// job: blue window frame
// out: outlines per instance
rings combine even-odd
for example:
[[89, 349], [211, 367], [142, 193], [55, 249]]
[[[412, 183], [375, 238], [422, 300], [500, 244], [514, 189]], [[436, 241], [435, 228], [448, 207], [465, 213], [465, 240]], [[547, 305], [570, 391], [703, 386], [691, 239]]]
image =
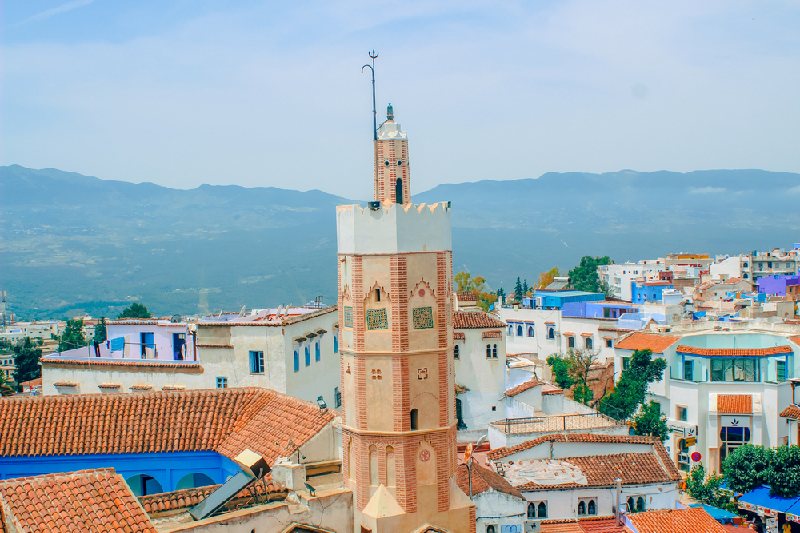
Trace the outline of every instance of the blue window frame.
[[522, 337], [523, 335], [523, 327], [522, 325], [518, 325], [517, 328], [517, 336]]
[[317, 342], [315, 344], [315, 361], [319, 362], [321, 358], [320, 349], [320, 344], [321, 343]]
[[534, 327], [531, 325], [530, 324], [527, 328], [527, 336], [530, 337], [534, 337], [535, 333], [534, 331]]
[[297, 350], [295, 350], [294, 353], [294, 371], [297, 372], [299, 371], [299, 354]]
[[217, 377], [216, 380], [216, 384], [218, 389], [223, 388], [227, 388], [228, 384], [228, 382], [227, 377]]
[[334, 335], [333, 339], [334, 349], [334, 353], [338, 353], [338, 335]]
[[308, 366], [310, 365], [311, 361], [310, 349], [309, 346], [306, 346], [305, 349], [305, 365]]
[[252, 374], [260, 374], [264, 373], [264, 358], [263, 351], [250, 351], [250, 370]]

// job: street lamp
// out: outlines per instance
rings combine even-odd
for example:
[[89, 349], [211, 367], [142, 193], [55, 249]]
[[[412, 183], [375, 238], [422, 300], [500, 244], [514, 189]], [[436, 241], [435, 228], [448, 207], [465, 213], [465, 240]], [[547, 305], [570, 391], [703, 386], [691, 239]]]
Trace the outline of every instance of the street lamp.
[[468, 450], [468, 456], [466, 459], [466, 465], [468, 469], [469, 481], [469, 497], [471, 501], [473, 499], [472, 480], [472, 475], [471, 464], [473, 460], [473, 456], [472, 451], [480, 447], [487, 437], [486, 433], [482, 436], [481, 436], [477, 443], [472, 450]]

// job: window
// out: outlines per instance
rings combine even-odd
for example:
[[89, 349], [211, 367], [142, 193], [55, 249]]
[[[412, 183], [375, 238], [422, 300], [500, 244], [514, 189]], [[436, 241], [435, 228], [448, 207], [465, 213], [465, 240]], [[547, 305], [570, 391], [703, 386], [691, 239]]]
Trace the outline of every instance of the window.
[[623, 357], [622, 360], [622, 365], [623, 371], [627, 370], [630, 366], [630, 358], [626, 357]]
[[381, 298], [380, 289], [376, 288], [375, 290], [376, 296], [376, 301], [379, 302], [381, 301]]
[[305, 365], [308, 366], [309, 366], [311, 361], [310, 348], [311, 347], [307, 346], [305, 348]]
[[548, 339], [555, 339], [555, 330], [554, 326], [549, 326], [547, 329], [547, 335]]
[[486, 526], [486, 533], [497, 533], [496, 526], [491, 524]]
[[611, 339], [606, 339], [605, 342], [605, 344], [607, 348], [611, 348], [613, 347], [613, 343]]
[[687, 407], [683, 406], [676, 406], [676, 416], [679, 421], [687, 421]]
[[720, 438], [723, 442], [730, 443], [740, 443], [749, 442], [751, 437], [750, 430], [749, 428], [737, 427], [723, 427], [720, 433]]
[[250, 370], [252, 374], [264, 374], [264, 358], [263, 351], [249, 351], [250, 359]]
[[297, 372], [299, 371], [299, 354], [297, 350], [295, 350], [294, 353], [294, 371]]
[[493, 358], [497, 358], [498, 357], [497, 344], [495, 344], [493, 345], [492, 356]]
[[587, 337], [586, 339], [585, 337], [585, 347], [588, 351], [589, 350], [593, 349], [593, 340], [591, 337]]
[[418, 428], [418, 410], [413, 408], [410, 412], [410, 429], [413, 430], [417, 430]]
[[454, 359], [458, 360], [459, 358], [459, 346], [455, 344], [453, 352], [454, 355]]
[[534, 337], [534, 327], [529, 325], [527, 329], [527, 336], [530, 337]]
[[523, 327], [522, 325], [518, 325], [517, 328], [517, 336], [522, 337], [523, 335]]
[[528, 506], [527, 513], [527, 519], [543, 518], [547, 518], [547, 501], [536, 502], [538, 501], [531, 501]]
[[321, 358], [320, 349], [320, 344], [318, 340], [315, 344], [315, 361], [319, 362]]
[[578, 515], [581, 516], [585, 516], [586, 514], [586, 502], [582, 500], [578, 502]]
[[335, 408], [340, 408], [342, 404], [342, 401], [341, 394], [338, 387], [335, 387], [334, 392], [334, 396]]
[[742, 381], [753, 382], [758, 381], [758, 371], [757, 360], [751, 358], [747, 359], [743, 358], [713, 358], [711, 361], [711, 381]]
[[216, 386], [218, 389], [222, 389], [227, 388], [228, 384], [228, 381], [226, 377], [217, 377], [216, 380]]
[[513, 336], [514, 330], [514, 329], [513, 325], [508, 325], [508, 330], [507, 335], [509, 336]]
[[538, 507], [537, 505], [538, 514], [538, 518], [546, 518], [547, 516], [547, 503], [545, 502], [539, 502]]
[[776, 377], [778, 382], [786, 381], [786, 365], [785, 361], [776, 361]]
[[338, 353], [338, 335], [334, 335], [333, 340], [334, 349], [334, 353]]
[[690, 463], [689, 448], [686, 444], [685, 439], [680, 439], [677, 446], [678, 450], [677, 462], [679, 470], [686, 472], [690, 472]]
[[636, 502], [636, 510], [637, 512], [646, 510], [645, 509], [645, 500], [643, 496], [638, 496]]
[[488, 344], [486, 346], [486, 359], [491, 358], [491, 346], [492, 345]]
[[687, 380], [692, 381], [693, 379], [693, 361], [689, 360], [688, 361], [684, 361], [684, 379]]
[[569, 336], [568, 339], [568, 347], [570, 348], [574, 348], [575, 346], [575, 341], [574, 336]]
[[597, 502], [593, 499], [592, 499], [588, 501], [586, 510], [586, 514], [590, 516], [593, 516], [597, 514], [596, 503]]

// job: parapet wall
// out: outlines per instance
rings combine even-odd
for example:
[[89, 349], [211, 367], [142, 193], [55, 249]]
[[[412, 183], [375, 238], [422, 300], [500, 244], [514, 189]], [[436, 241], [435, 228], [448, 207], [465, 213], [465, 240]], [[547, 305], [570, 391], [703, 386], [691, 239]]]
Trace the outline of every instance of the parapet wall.
[[373, 210], [356, 205], [342, 205], [337, 207], [337, 234], [339, 254], [386, 254], [415, 252], [452, 251], [451, 235], [450, 210], [447, 203], [441, 202], [429, 205], [399, 204], [381, 205], [378, 209]]

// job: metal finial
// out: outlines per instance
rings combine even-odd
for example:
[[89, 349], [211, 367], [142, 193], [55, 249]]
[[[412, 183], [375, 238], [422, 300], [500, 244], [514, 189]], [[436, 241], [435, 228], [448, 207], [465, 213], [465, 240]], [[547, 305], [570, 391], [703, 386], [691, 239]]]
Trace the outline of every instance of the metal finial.
[[377, 142], [377, 117], [376, 104], [375, 87], [375, 83], [374, 60], [379, 56], [374, 50], [367, 53], [372, 60], [372, 64], [367, 64], [362, 67], [362, 73], [365, 68], [370, 68], [372, 76], [373, 102], [373, 137]]

